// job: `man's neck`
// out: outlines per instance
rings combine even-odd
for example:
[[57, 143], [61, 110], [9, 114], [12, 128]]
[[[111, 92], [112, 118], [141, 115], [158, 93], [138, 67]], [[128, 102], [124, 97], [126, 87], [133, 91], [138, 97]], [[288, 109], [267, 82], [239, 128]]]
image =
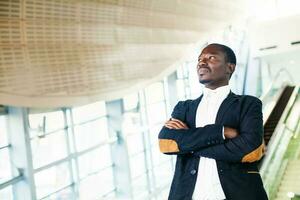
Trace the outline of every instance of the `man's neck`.
[[221, 87], [228, 86], [228, 83], [226, 84], [215, 86], [205, 86], [205, 88], [212, 90], [214, 90]]

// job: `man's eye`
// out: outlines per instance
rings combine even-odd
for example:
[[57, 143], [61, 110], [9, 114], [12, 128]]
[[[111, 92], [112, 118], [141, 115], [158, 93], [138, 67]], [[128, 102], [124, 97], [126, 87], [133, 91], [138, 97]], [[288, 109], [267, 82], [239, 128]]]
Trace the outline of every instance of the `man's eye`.
[[216, 59], [216, 57], [214, 56], [209, 56], [209, 59]]

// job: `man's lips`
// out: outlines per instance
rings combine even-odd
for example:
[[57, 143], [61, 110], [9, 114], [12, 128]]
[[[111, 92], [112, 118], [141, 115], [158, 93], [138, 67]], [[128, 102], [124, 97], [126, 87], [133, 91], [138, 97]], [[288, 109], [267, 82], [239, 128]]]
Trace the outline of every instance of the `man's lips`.
[[205, 67], [201, 68], [198, 70], [199, 75], [202, 75], [210, 72], [210, 69]]

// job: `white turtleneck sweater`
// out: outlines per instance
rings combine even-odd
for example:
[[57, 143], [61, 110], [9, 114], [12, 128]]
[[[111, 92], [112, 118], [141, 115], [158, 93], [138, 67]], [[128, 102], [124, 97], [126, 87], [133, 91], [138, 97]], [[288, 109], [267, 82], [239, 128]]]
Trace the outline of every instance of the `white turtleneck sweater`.
[[[221, 185], [215, 160], [210, 158], [200, 157], [200, 160], [198, 170], [197, 180], [195, 188], [193, 195], [193, 200], [221, 200], [226, 199], [225, 195], [221, 186]], [[204, 87], [203, 93], [203, 97], [198, 106], [196, 116], [196, 127], [202, 127], [209, 124], [215, 124], [216, 116], [220, 106], [223, 101], [228, 95], [230, 93], [230, 89], [228, 85], [212, 90]]]

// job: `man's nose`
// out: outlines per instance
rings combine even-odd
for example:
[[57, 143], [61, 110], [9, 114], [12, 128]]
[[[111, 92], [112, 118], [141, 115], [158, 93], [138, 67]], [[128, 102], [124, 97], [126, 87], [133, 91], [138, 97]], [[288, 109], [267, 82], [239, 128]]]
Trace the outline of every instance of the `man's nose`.
[[206, 59], [202, 59], [202, 60], [198, 62], [198, 68], [200, 68], [202, 66], [207, 66], [207, 60]]

